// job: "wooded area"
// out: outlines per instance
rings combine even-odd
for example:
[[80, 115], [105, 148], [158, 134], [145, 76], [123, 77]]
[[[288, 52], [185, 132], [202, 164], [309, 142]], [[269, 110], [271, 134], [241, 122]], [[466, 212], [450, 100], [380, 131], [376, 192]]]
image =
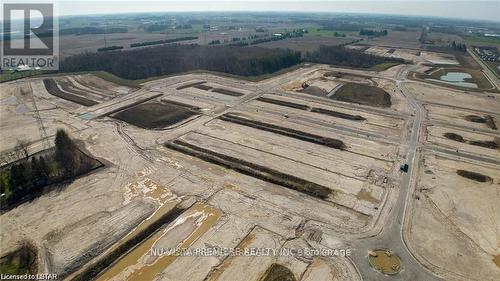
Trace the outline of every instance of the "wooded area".
[[321, 46], [318, 50], [313, 52], [309, 52], [304, 56], [304, 60], [309, 62], [320, 63], [351, 67], [368, 68], [378, 64], [390, 62], [404, 63], [404, 59], [385, 57], [377, 56], [369, 54], [366, 54], [357, 50], [350, 49], [340, 46]]
[[11, 205], [14, 205], [27, 197], [32, 198], [43, 191], [43, 187], [55, 183], [81, 175], [97, 167], [101, 166], [101, 163], [86, 155], [79, 150], [73, 140], [62, 130], [58, 130], [56, 134], [55, 143], [55, 149], [51, 149], [36, 156], [31, 156], [24, 152], [24, 158], [0, 170], [0, 194], [3, 194], [1, 205], [2, 209]]
[[301, 62], [301, 53], [289, 50], [254, 47], [218, 46], [183, 45], [175, 44], [143, 48], [135, 50], [104, 53], [84, 53], [66, 58], [61, 64], [61, 71], [66, 72], [102, 70], [127, 79], [140, 79], [201, 69], [245, 76], [256, 76], [275, 72], [281, 69], [295, 65]]

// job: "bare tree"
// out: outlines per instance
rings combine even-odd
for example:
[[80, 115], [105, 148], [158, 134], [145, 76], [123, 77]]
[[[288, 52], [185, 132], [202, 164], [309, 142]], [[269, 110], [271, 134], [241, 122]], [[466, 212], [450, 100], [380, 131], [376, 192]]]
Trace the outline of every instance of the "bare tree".
[[19, 140], [18, 138], [17, 143], [15, 149], [17, 155], [19, 159], [22, 158], [26, 159], [27, 160], [29, 156], [28, 146], [29, 146], [28, 142], [24, 140]]

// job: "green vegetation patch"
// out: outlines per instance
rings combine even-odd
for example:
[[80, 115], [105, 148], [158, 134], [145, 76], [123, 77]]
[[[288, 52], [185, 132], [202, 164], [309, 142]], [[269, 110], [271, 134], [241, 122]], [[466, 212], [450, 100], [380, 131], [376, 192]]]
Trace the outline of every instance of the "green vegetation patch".
[[463, 37], [467, 42], [472, 43], [481, 43], [492, 44], [496, 44], [500, 45], [500, 38], [496, 37], [489, 37], [473, 35], [467, 35]]
[[130, 48], [157, 45], [162, 44], [173, 43], [177, 42], [195, 40], [199, 38], [195, 36], [187, 36], [185, 37], [181, 37], [169, 39], [153, 41], [150, 41], [138, 43], [134, 43], [130, 44]]
[[111, 116], [112, 117], [142, 128], [149, 129], [161, 129], [170, 126], [187, 119], [192, 116], [199, 114], [198, 112], [194, 110], [189, 106], [180, 106], [179, 104], [154, 102], [149, 102], [136, 105], [125, 109]]
[[350, 83], [346, 83], [340, 88], [330, 98], [341, 101], [377, 107], [387, 108], [391, 106], [391, 97], [389, 93], [382, 89], [375, 86], [371, 86], [362, 84]]
[[383, 63], [396, 63], [400, 64], [405, 62], [403, 59], [377, 56], [364, 53], [358, 50], [350, 49], [340, 46], [320, 46], [317, 51], [305, 53], [304, 60], [316, 63], [332, 64], [332, 65], [349, 67], [360, 68], [370, 68]]
[[272, 73], [301, 63], [301, 53], [289, 50], [261, 48], [257, 47], [211, 46], [168, 44], [166, 45], [158, 45], [147, 48], [136, 48], [128, 51], [118, 52], [85, 53], [68, 57], [61, 62], [60, 67], [61, 71], [70, 72], [93, 71], [106, 71], [122, 78], [134, 80], [186, 72], [200, 69], [204, 70], [221, 72], [243, 76], [257, 76]]
[[15, 72], [13, 71], [5, 71], [1, 74], [0, 75], [0, 83], [6, 82], [19, 79], [30, 77], [42, 74], [45, 73], [41, 70], [32, 70], [30, 71]]
[[4, 166], [0, 168], [0, 193], [6, 194], [1, 199], [1, 209], [8, 209], [18, 204], [34, 198], [43, 194], [46, 186], [59, 183], [66, 180], [71, 180], [79, 176], [87, 173], [102, 166], [102, 163], [94, 159], [82, 152], [63, 130], [58, 130], [56, 134], [55, 143], [55, 148], [45, 150], [34, 155], [28, 155], [24, 146], [19, 148], [24, 156], [24, 158]]
[[108, 72], [100, 71], [93, 71], [89, 73], [92, 74], [104, 80], [120, 85], [132, 88], [139, 88], [141, 87], [140, 82], [142, 81], [130, 80], [121, 78], [112, 74]]
[[26, 243], [21, 246], [21, 247], [14, 251], [5, 255], [0, 258], [0, 273], [4, 275], [17, 275], [32, 274], [36, 274], [37, 270], [37, 252], [35, 247]]

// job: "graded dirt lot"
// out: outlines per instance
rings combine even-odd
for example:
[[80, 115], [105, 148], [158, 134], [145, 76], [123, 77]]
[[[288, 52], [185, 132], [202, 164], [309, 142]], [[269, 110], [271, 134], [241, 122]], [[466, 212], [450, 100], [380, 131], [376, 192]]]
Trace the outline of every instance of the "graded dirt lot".
[[[8, 114], [5, 126], [23, 118], [34, 134], [28, 136], [43, 149], [37, 133], [40, 125], [50, 134], [59, 126], [56, 120], [75, 120], [66, 127], [71, 136], [81, 141], [89, 153], [105, 162], [107, 166], [93, 174], [76, 180], [60, 191], [45, 195], [2, 215], [2, 254], [16, 249], [19, 242], [30, 241], [38, 251], [38, 269], [81, 280], [94, 275], [94, 269], [112, 265], [98, 278], [105, 280], [121, 274], [139, 274], [164, 278], [202, 280], [206, 278], [231, 279], [237, 274], [257, 280], [267, 274], [273, 276], [285, 267], [296, 280], [309, 280], [329, 268], [334, 271], [332, 278], [357, 280], [352, 264], [340, 257], [327, 257], [302, 260], [294, 257], [272, 256], [266, 259], [237, 256], [233, 258], [213, 257], [207, 259], [158, 257], [154, 267], [149, 265], [155, 259], [143, 251], [150, 241], [161, 247], [173, 247], [188, 236], [191, 240], [186, 246], [200, 247], [206, 243], [227, 247], [241, 245], [277, 248], [271, 237], [283, 245], [309, 247], [295, 230], [310, 219], [354, 233], [374, 228], [386, 205], [391, 203], [398, 152], [397, 146], [405, 126], [404, 118], [390, 113], [371, 112], [365, 109], [360, 112], [326, 98], [324, 102], [309, 100], [301, 92], [292, 97], [267, 94], [257, 88], [279, 89], [291, 80], [285, 76], [264, 81], [262, 85], [209, 75], [189, 75], [150, 82], [141, 89], [101, 98], [70, 75], [52, 78], [58, 89], [96, 100], [96, 105], [84, 106], [48, 93], [41, 78], [7, 84], [8, 93], [2, 99], [2, 115], [17, 108], [22, 100], [27, 107], [31, 98], [35, 97], [43, 123], [37, 123], [34, 109]], [[168, 126], [180, 120], [179, 114], [191, 113], [195, 107], [200, 117], [187, 119], [165, 131], [148, 130], [144, 127]], [[53, 211], [58, 212], [57, 224], [41, 226], [39, 218]], [[145, 240], [131, 252], [119, 258], [132, 243], [146, 234], [151, 233], [152, 240]], [[185, 148], [205, 153], [207, 157], [164, 146], [169, 143], [182, 144]], [[12, 140], [4, 149], [11, 149], [22, 132], [10, 127], [4, 128], [12, 133]], [[219, 164], [223, 160], [246, 165], [246, 172]], [[374, 136], [373, 141], [362, 137], [363, 130], [344, 130], [353, 125], [359, 126]], [[193, 210], [200, 198], [205, 198], [206, 213]], [[388, 143], [380, 137], [382, 131], [391, 138]], [[157, 231], [155, 222], [168, 219]], [[180, 204], [184, 206], [178, 215], [171, 217]], [[19, 226], [24, 227], [14, 236], [9, 235]], [[94, 77], [86, 75], [86, 81], [97, 81]], [[290, 78], [296, 80], [303, 69]], [[210, 221], [205, 227], [202, 217]], [[95, 227], [103, 230], [87, 232]], [[185, 267], [187, 262], [198, 265]], [[31, 86], [34, 94], [27, 94]], [[220, 158], [211, 160], [207, 156]], [[47, 207], [53, 203], [58, 207]]]
[[456, 58], [452, 55], [440, 53], [426, 51], [422, 51], [421, 50], [420, 55], [426, 62], [429, 62], [433, 64], [442, 65], [455, 65], [459, 64], [459, 63]]
[[492, 113], [488, 114], [483, 113], [479, 111], [470, 110], [462, 109], [457, 109], [436, 105], [429, 104], [424, 106], [427, 112], [428, 118], [434, 121], [442, 122], [440, 123], [446, 122], [456, 126], [461, 126], [469, 128], [473, 130], [484, 130], [492, 132], [498, 131], [498, 127], [500, 126], [500, 116]]
[[475, 155], [482, 155], [488, 157], [500, 158], [500, 136], [493, 134], [485, 134], [461, 130], [454, 128], [435, 126], [426, 126], [426, 141], [430, 143], [444, 147], [446, 147]]
[[500, 137], [497, 126], [500, 105], [497, 93], [471, 91], [455, 89], [451, 86], [442, 87], [418, 82], [404, 83], [404, 88], [411, 92], [420, 104], [425, 115], [420, 136], [422, 147], [414, 190], [408, 203], [409, 207], [408, 222], [405, 226], [404, 237], [410, 250], [424, 266], [448, 280], [494, 280], [500, 270], [495, 261], [498, 254], [498, 203], [498, 184], [500, 161], [499, 147]]
[[[368, 251], [374, 249], [392, 249], [401, 259], [403, 270], [390, 278], [394, 280], [437, 280], [421, 263], [440, 275], [465, 268], [460, 261], [450, 267], [441, 255], [451, 244], [441, 243], [443, 250], [433, 256], [429, 251], [437, 246], [432, 244], [435, 227], [418, 227], [426, 241], [404, 238], [417, 261], [413, 260], [399, 236], [402, 224], [412, 226], [429, 210], [418, 205], [426, 192], [436, 205], [445, 208], [449, 217], [457, 216], [456, 224], [485, 250], [473, 264], [480, 264], [487, 281], [492, 268], [485, 264], [498, 255], [492, 236], [494, 228], [482, 220], [494, 220], [495, 193], [475, 194], [498, 186], [497, 150], [470, 144], [474, 142], [495, 140], [497, 132], [487, 124], [486, 114], [496, 122], [498, 101], [484, 93], [471, 93], [405, 80], [404, 75], [411, 67], [403, 64], [381, 72], [337, 68], [324, 65], [310, 65], [291, 72], [255, 82], [202, 73], [175, 76], [149, 81], [138, 88], [126, 88], [89, 75], [67, 75], [28, 79], [2, 84], [0, 128], [9, 132], [2, 144], [2, 159], [8, 163], [17, 157], [13, 151], [19, 138], [30, 142], [29, 151], [33, 153], [51, 145], [55, 130], [62, 127], [87, 151], [103, 163], [105, 167], [67, 183], [49, 193], [0, 215], [0, 245], [2, 257], [28, 243], [36, 250], [38, 273], [56, 273], [67, 280], [125, 280], [129, 279], [184, 280], [272, 280], [278, 276], [291, 280], [386, 280], [386, 276], [372, 269], [367, 261]], [[385, 93], [380, 101], [390, 98], [389, 106], [380, 107], [336, 100], [325, 96], [303, 92], [304, 88], [313, 87], [338, 95], [338, 85], [355, 83], [365, 89], [375, 86]], [[42, 79], [53, 79], [58, 90], [96, 102], [86, 106], [49, 93]], [[420, 157], [420, 150], [425, 152], [426, 165], [432, 165], [433, 176], [418, 168], [418, 174], [398, 171], [407, 162], [413, 168], [412, 155]], [[446, 161], [435, 158], [434, 153], [452, 153], [459, 144], [464, 158], [476, 152], [477, 165], [469, 159]], [[405, 212], [417, 217], [408, 225], [403, 216], [407, 201], [413, 207]], [[464, 143], [441, 136], [451, 132], [463, 137]], [[167, 249], [186, 249], [185, 255], [172, 255]], [[257, 249], [271, 249], [272, 254], [256, 256]], [[464, 197], [471, 185], [475, 191], [473, 199]], [[410, 182], [417, 182], [417, 192], [411, 192]], [[243, 255], [222, 250], [243, 249]], [[451, 195], [433, 196], [440, 189]], [[447, 121], [454, 116], [461, 116], [461, 120]], [[452, 194], [456, 184], [462, 191]], [[444, 230], [443, 238], [451, 235]]]
[[495, 114], [498, 113], [498, 108], [500, 108], [500, 99], [497, 94], [481, 93], [477, 93], [451, 89], [452, 88], [441, 87], [426, 83], [406, 83], [406, 88], [413, 93], [418, 100], [425, 103], [441, 105], [448, 107], [464, 109], [479, 110], [487, 113], [491, 113]]
[[[414, 254], [432, 269], [443, 274], [450, 280], [495, 280], [498, 275], [499, 268], [494, 260], [498, 255], [498, 229], [497, 224], [500, 212], [498, 204], [494, 203], [498, 199], [500, 172], [499, 166], [484, 165], [476, 162], [460, 161], [443, 156], [426, 153], [423, 157], [423, 161], [419, 169], [419, 179], [415, 195], [420, 199], [414, 201], [415, 212], [408, 227], [408, 237], [411, 241], [410, 246]], [[489, 176], [491, 180], [484, 182], [457, 175], [457, 170], [462, 170]]]
[[368, 54], [373, 54], [373, 55], [389, 57], [398, 58], [404, 59], [404, 60], [412, 62], [416, 62], [423, 59], [420, 56], [421, 51], [420, 51], [413, 49], [394, 48], [384, 47], [372, 46], [365, 50], [364, 52]]

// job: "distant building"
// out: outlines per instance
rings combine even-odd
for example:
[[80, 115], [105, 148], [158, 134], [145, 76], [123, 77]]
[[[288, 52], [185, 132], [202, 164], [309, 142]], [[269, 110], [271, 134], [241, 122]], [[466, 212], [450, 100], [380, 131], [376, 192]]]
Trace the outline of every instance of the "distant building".
[[21, 72], [33, 70], [32, 69], [30, 66], [26, 65], [18, 65], [20, 66], [16, 67], [14, 71], [17, 72]]

